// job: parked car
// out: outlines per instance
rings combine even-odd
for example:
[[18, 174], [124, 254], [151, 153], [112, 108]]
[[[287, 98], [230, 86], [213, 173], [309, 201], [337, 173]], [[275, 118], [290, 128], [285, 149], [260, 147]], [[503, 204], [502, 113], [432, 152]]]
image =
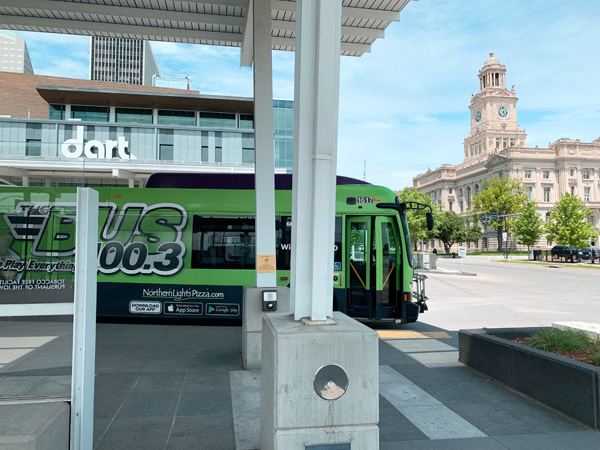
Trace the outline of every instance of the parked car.
[[582, 258], [582, 254], [580, 249], [572, 246], [560, 245], [555, 245], [551, 250], [551, 256], [552, 260], [557, 259], [564, 259], [565, 261], [578, 262]]
[[600, 259], [600, 248], [592, 247], [585, 247], [580, 249], [581, 255], [581, 259], [588, 260], [592, 259], [597, 260], [595, 259]]

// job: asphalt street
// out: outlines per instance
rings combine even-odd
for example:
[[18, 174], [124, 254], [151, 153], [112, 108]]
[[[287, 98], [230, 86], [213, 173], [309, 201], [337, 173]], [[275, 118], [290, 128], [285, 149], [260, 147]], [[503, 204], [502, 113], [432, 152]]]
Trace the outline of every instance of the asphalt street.
[[[473, 276], [428, 272], [426, 292], [429, 298], [429, 310], [420, 316], [419, 322], [446, 330], [474, 328], [523, 327], [548, 326], [557, 321], [578, 321], [600, 323], [600, 268], [577, 268], [570, 264], [554, 264], [550, 266], [537, 264], [523, 264], [514, 259], [511, 263], [474, 256], [467, 256], [462, 263], [462, 271], [477, 274]], [[439, 257], [438, 268], [450, 271], [461, 271], [461, 259], [451, 259]], [[420, 324], [414, 324], [417, 330]]]

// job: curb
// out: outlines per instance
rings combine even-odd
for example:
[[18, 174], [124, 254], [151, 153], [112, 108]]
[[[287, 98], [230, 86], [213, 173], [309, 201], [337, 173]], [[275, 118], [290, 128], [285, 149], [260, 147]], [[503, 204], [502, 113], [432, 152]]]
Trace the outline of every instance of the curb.
[[440, 274], [447, 275], [468, 276], [477, 276], [477, 273], [469, 272], [452, 271], [448, 271], [436, 269], [437, 270], [423, 269], [415, 269], [415, 272], [419, 273], [428, 274]]

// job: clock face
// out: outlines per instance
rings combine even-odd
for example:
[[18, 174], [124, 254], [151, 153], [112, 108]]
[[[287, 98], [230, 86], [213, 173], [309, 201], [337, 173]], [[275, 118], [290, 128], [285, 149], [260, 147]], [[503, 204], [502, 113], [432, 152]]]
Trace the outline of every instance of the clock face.
[[497, 112], [499, 117], [502, 118], [506, 118], [508, 115], [508, 109], [504, 106], [500, 106]]
[[481, 118], [482, 118], [482, 114], [480, 110], [477, 110], [475, 113], [475, 120], [476, 122], [480, 122]]

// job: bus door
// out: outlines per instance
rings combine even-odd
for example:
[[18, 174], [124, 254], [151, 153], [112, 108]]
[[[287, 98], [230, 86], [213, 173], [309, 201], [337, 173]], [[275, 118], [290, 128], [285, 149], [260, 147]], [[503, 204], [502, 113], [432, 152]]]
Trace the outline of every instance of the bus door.
[[371, 304], [373, 299], [371, 289], [372, 268], [371, 268], [373, 255], [372, 242], [372, 225], [370, 216], [348, 216], [346, 222], [346, 266], [348, 294], [347, 312], [349, 316], [353, 316], [371, 318], [373, 311]]
[[396, 318], [402, 311], [398, 309], [399, 301], [398, 296], [399, 274], [402, 273], [400, 264], [402, 263], [401, 250], [396, 218], [392, 217], [381, 216], [376, 218], [375, 223], [375, 231], [376, 263], [375, 267], [376, 289], [375, 295], [376, 301], [376, 308], [375, 319]]

